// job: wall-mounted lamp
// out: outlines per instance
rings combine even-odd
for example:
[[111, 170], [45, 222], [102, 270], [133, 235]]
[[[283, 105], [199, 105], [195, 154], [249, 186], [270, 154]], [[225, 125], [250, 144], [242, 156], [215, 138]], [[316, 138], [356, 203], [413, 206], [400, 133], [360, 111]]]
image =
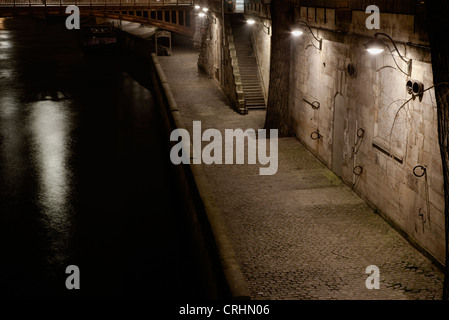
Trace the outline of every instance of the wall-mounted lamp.
[[201, 18], [202, 18], [206, 16], [207, 15], [203, 12], [201, 12], [197, 15]]
[[201, 8], [200, 5], [195, 5], [195, 9], [198, 10]]
[[265, 24], [262, 18], [256, 15], [251, 15], [251, 17], [246, 20], [247, 24], [250, 25], [254, 25], [256, 22], [257, 19], [263, 26], [263, 27], [267, 29], [267, 31], [264, 30], [264, 32], [268, 35], [270, 35], [270, 27], [266, 25]]
[[293, 32], [292, 30], [292, 35], [296, 37], [300, 36], [304, 33], [303, 32], [302, 30], [294, 30]]
[[[321, 39], [314, 35], [310, 27], [307, 23], [303, 21], [299, 21], [298, 24], [292, 32], [291, 32], [293, 36], [298, 37], [305, 33], [309, 38], [310, 41], [313, 46], [319, 50], [322, 50], [322, 39]], [[316, 45], [310, 36], [309, 32], [318, 43], [318, 45]], [[307, 31], [308, 28], [309, 34]]]
[[365, 45], [365, 46], [367, 50], [370, 54], [375, 55], [382, 53], [384, 50], [385, 45], [383, 42], [376, 38], [369, 40]]
[[[411, 76], [412, 64], [412, 59], [407, 59], [402, 56], [397, 47], [393, 39], [388, 35], [384, 33], [376, 33], [374, 38], [365, 43], [365, 47], [370, 54], [376, 55], [382, 53], [386, 47], [388, 48], [398, 69], [407, 76]], [[393, 54], [394, 51], [396, 51], [398, 55], [407, 65], [407, 72], [404, 71], [398, 64]], [[393, 50], [386, 44], [377, 37], [383, 36], [389, 39], [393, 45], [394, 49]]]
[[203, 12], [207, 12], [210, 10], [206, 7], [203, 7], [202, 10]]

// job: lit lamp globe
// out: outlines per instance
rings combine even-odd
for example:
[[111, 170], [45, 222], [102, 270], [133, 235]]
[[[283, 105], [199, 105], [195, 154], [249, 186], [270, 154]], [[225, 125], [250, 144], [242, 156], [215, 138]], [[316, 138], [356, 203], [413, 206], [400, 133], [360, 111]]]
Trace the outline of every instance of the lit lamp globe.
[[250, 26], [251, 25], [255, 24], [256, 21], [253, 19], [251, 18], [247, 20], [247, 22]]
[[365, 45], [365, 46], [367, 50], [370, 54], [375, 55], [382, 53], [385, 49], [385, 44], [381, 41], [376, 38], [377, 39], [372, 39], [368, 41]]
[[293, 36], [298, 37], [302, 35], [303, 33], [303, 31], [299, 29], [295, 30], [294, 30], [291, 32]]
[[197, 15], [202, 18], [205, 17], [206, 14], [203, 12], [201, 12]]

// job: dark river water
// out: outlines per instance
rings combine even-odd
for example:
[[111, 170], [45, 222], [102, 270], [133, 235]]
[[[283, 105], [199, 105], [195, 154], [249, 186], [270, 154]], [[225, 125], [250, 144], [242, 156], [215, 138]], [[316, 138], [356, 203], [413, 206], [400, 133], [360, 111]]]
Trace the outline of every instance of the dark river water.
[[[159, 110], [153, 101], [152, 94], [128, 75], [126, 59], [119, 56], [97, 56], [83, 57], [80, 53], [76, 31], [64, 29], [64, 21], [47, 22], [30, 18], [0, 19], [0, 298], [157, 298], [168, 299], [192, 297], [195, 279], [190, 270], [188, 251], [184, 244], [184, 231], [176, 221], [176, 198], [172, 190], [167, 138], [163, 134]], [[77, 265], [80, 271], [80, 290], [68, 290], [64, 284], [68, 276], [65, 272], [68, 265]]]

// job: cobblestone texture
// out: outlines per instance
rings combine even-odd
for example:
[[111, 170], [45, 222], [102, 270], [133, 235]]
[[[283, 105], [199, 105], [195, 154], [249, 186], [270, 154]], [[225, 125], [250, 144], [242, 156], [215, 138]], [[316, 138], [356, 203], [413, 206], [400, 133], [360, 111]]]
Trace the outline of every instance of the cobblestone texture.
[[[281, 138], [279, 142], [279, 170], [274, 176], [262, 176], [258, 175], [259, 165], [202, 165], [225, 220], [227, 228], [253, 299], [441, 299], [443, 275], [429, 260], [416, 250], [346, 185], [320, 162], [302, 145], [294, 138]], [[191, 130], [192, 121], [202, 120], [202, 129], [215, 128], [220, 130], [238, 128], [262, 128], [264, 120], [264, 111], [252, 111], [246, 116], [239, 115], [230, 108], [227, 98], [215, 83], [196, 68], [197, 52], [183, 48], [175, 48], [173, 57], [159, 57], [187, 127]], [[364, 271], [369, 264], [380, 267], [380, 290], [368, 290], [364, 284], [368, 276]]]

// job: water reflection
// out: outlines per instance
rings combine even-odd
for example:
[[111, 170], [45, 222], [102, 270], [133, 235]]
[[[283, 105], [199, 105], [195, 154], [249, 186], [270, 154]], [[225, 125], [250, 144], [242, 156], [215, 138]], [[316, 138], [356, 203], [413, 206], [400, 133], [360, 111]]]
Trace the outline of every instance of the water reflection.
[[17, 107], [19, 103], [13, 91], [10, 91], [0, 97], [0, 141], [1, 153], [0, 157], [3, 159], [5, 170], [2, 170], [2, 180], [5, 185], [13, 185], [16, 181], [20, 181], [23, 173], [21, 169], [24, 167], [24, 161], [21, 155], [23, 151], [23, 142], [24, 138], [21, 129], [23, 124], [22, 124]]
[[[188, 231], [177, 220], [179, 209], [174, 193], [167, 154], [160, 116], [148, 91], [124, 74], [122, 58], [81, 57], [76, 49], [77, 37], [65, 29], [64, 22], [52, 24], [33, 19], [15, 18], [5, 24], [9, 30], [3, 30], [0, 22], [0, 35], [8, 31], [10, 38], [1, 38], [0, 42], [7, 41], [9, 48], [0, 52], [0, 271], [1, 297], [56, 297], [79, 298], [125, 297], [154, 298], [177, 296], [196, 290], [196, 275], [191, 258], [190, 241], [184, 241]], [[79, 265], [82, 275], [83, 290], [65, 290], [65, 279], [65, 267], [70, 264]], [[145, 66], [129, 58], [132, 66], [142, 80], [146, 77]], [[6, 60], [1, 60], [1, 54], [6, 54]]]
[[38, 177], [38, 200], [41, 211], [43, 225], [47, 229], [52, 251], [52, 256], [47, 258], [55, 263], [61, 264], [65, 264], [67, 257], [67, 252], [68, 240], [70, 236], [70, 204], [68, 199], [70, 190], [70, 173], [68, 169], [68, 154], [70, 126], [70, 118], [66, 111], [69, 106], [70, 101], [38, 101], [31, 105], [30, 119], [33, 145], [33, 156], [37, 167], [36, 169]]
[[0, 17], [0, 30], [3, 30], [5, 28], [4, 23], [7, 18], [5, 17]]
[[1, 50], [10, 48], [12, 45], [10, 41], [4, 40], [2, 39], [0, 42], [0, 48]]
[[7, 39], [10, 39], [9, 31], [5, 30], [2, 30], [0, 27], [0, 60], [4, 60], [9, 58], [9, 52], [5, 50], [8, 49], [12, 48], [12, 43]]

